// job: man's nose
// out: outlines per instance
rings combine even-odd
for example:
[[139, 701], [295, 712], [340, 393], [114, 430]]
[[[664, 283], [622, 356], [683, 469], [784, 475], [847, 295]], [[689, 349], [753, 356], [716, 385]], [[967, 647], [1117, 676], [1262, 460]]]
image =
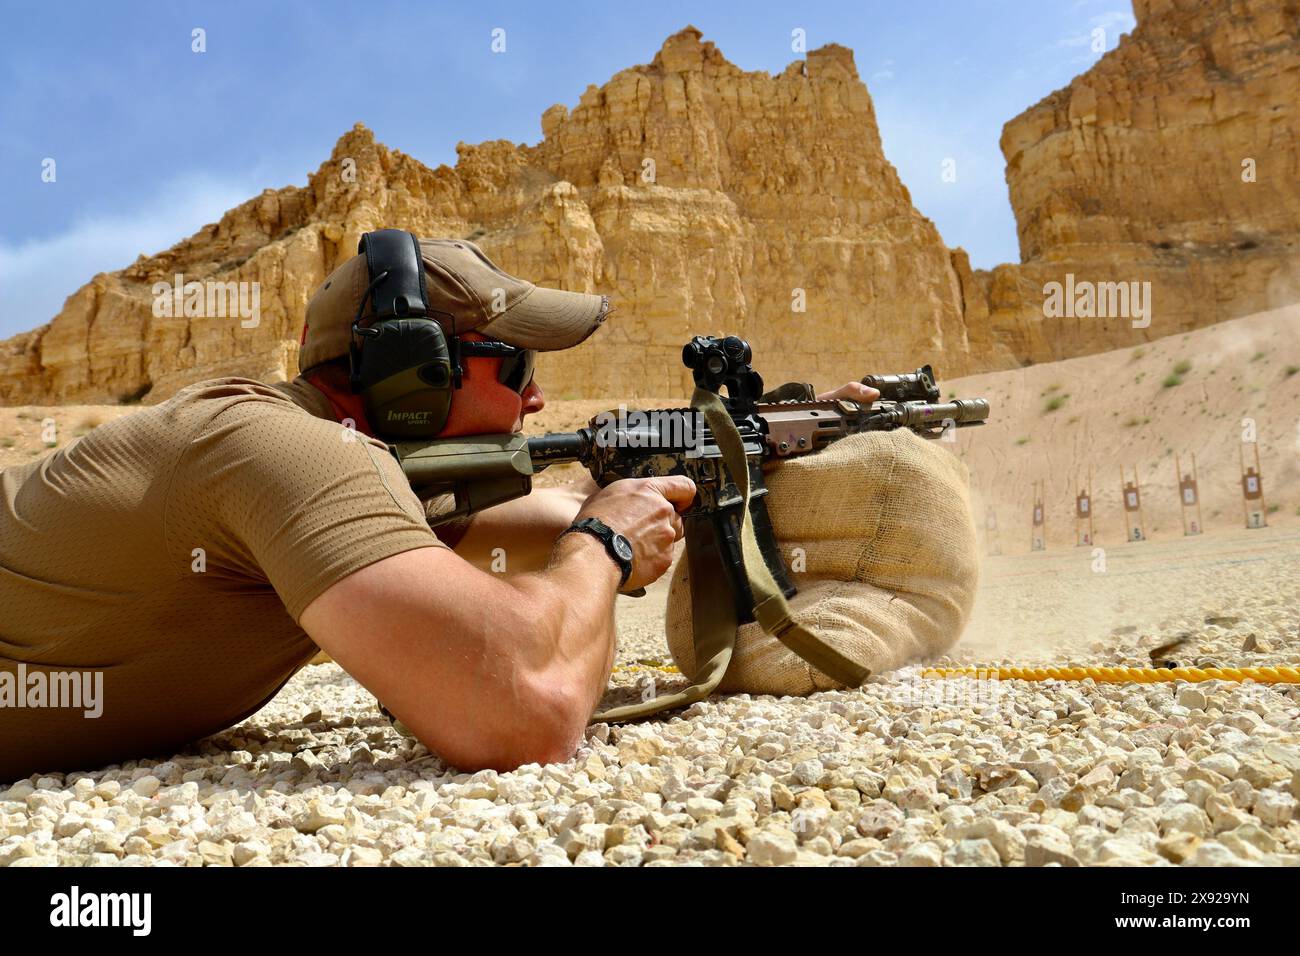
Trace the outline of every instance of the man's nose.
[[522, 405], [521, 414], [530, 414], [538, 412], [544, 408], [545, 402], [543, 391], [533, 379], [522, 393]]

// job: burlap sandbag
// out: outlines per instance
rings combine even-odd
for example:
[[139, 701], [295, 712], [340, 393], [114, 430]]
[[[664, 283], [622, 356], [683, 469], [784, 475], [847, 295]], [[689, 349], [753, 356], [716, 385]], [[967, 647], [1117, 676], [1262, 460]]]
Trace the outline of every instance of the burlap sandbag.
[[[875, 675], [944, 651], [956, 642], [968, 620], [974, 600], [978, 568], [975, 533], [968, 500], [966, 467], [939, 442], [925, 440], [902, 428], [893, 432], [860, 434], [844, 438], [820, 452], [783, 461], [765, 474], [772, 527], [788, 565], [802, 548], [805, 572], [792, 575], [799, 592], [790, 602], [794, 617]], [[718, 690], [781, 695], [800, 695], [841, 686], [810, 666], [753, 622], [738, 628], [735, 654]], [[674, 661], [685, 675], [695, 674], [688, 568], [684, 555], [672, 575], [666, 614], [667, 639]]]

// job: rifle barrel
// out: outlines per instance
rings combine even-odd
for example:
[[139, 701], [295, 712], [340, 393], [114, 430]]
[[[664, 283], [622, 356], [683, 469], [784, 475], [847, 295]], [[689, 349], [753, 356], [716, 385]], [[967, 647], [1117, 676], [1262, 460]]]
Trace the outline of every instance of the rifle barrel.
[[903, 402], [881, 409], [871, 416], [881, 415], [890, 426], [915, 428], [936, 427], [942, 426], [946, 421], [952, 421], [958, 426], [983, 423], [988, 418], [990, 409], [987, 400], [980, 398], [970, 399], [955, 399], [945, 402], [932, 403], [924, 402]]
[[[863, 420], [866, 430], [887, 429], [905, 427], [925, 431], [941, 428], [949, 421], [958, 426], [981, 424], [989, 417], [989, 403], [983, 398], [955, 399], [944, 402], [909, 401], [879, 403]], [[527, 438], [527, 450], [536, 472], [553, 465], [584, 461], [592, 453], [596, 433], [588, 427], [575, 432], [551, 433]], [[629, 442], [630, 447], [657, 447], [654, 441]], [[646, 438], [654, 437], [647, 432]]]
[[586, 428], [578, 432], [552, 433], [528, 438], [527, 443], [528, 452], [535, 468], [539, 470], [552, 465], [580, 461], [588, 448], [590, 441]]

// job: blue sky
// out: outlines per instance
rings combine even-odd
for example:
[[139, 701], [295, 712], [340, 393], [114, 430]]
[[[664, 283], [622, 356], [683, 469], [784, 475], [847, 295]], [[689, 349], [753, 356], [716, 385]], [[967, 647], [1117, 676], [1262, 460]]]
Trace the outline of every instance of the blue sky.
[[[0, 44], [0, 337], [43, 324], [93, 273], [125, 267], [141, 253], [161, 251], [267, 187], [302, 185], [353, 122], [362, 121], [385, 143], [434, 166], [455, 161], [455, 143], [501, 138], [533, 144], [540, 139], [540, 114], [555, 102], [573, 107], [586, 87], [652, 58], [666, 36], [692, 23], [741, 69], [777, 72], [801, 55], [791, 51], [791, 30], [803, 28], [810, 50], [831, 41], [850, 47], [875, 103], [885, 150], [922, 213], [934, 220], [948, 246], [964, 246], [978, 268], [1019, 259], [998, 141], [1003, 123], [1095, 63], [1094, 29], [1102, 27], [1107, 51], [1134, 25], [1130, 0], [964, 0], [824, 2], [696, 2], [490, 3], [277, 0], [178, 2], [8, 4]], [[505, 28], [506, 53], [490, 51], [492, 29]], [[191, 30], [205, 29], [207, 52], [191, 52]], [[941, 179], [944, 158], [956, 160], [956, 182]], [[54, 158], [56, 181], [42, 182], [44, 159]]]

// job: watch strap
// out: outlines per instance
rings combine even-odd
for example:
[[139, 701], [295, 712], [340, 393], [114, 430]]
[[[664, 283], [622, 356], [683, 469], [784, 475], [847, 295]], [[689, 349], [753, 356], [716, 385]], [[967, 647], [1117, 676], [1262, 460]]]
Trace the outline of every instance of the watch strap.
[[620, 590], [626, 583], [632, 573], [632, 562], [623, 558], [617, 554], [613, 542], [616, 532], [597, 517], [589, 517], [576, 521], [561, 533], [561, 537], [571, 532], [580, 532], [589, 534], [601, 541], [605, 548], [606, 552], [622, 571], [619, 586]]

